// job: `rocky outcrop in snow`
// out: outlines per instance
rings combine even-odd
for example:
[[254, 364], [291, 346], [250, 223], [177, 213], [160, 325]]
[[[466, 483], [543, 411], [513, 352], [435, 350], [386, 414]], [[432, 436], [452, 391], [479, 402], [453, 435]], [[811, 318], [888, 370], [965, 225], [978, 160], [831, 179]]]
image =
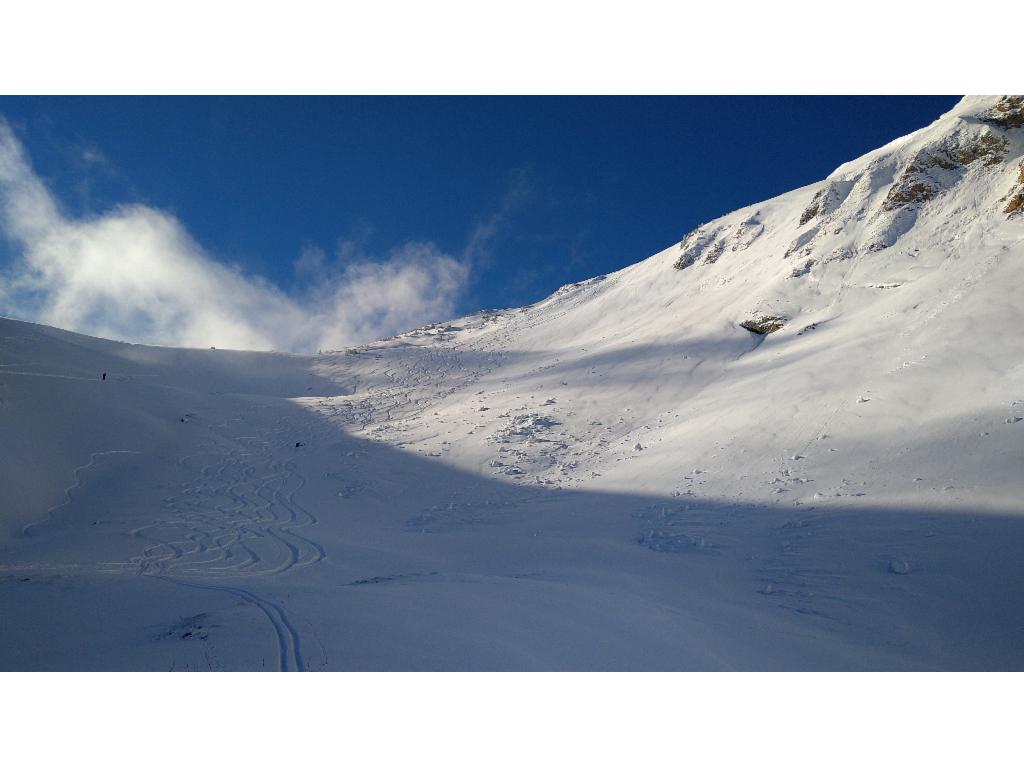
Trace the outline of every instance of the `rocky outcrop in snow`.
[[[792, 220], [771, 216], [771, 202], [761, 205], [751, 217], [749, 208], [700, 226], [682, 239], [673, 265], [678, 271], [694, 267], [708, 268], [725, 263], [723, 255], [753, 248], [759, 259], [798, 258], [800, 263], [778, 273], [783, 278], [819, 277], [831, 265], [894, 248], [916, 225], [923, 212], [940, 204], [981, 216], [1003, 213], [1016, 217], [1024, 208], [1024, 171], [1018, 167], [1024, 150], [1024, 96], [970, 97], [934, 124], [837, 169], [828, 179], [816, 186]], [[995, 190], [1011, 172], [1010, 189], [994, 199], [980, 200], [974, 190]], [[734, 279], [719, 272], [707, 286]]]
[[679, 247], [679, 255], [674, 265], [676, 269], [683, 270], [700, 260], [706, 265], [715, 264], [726, 251], [734, 252], [747, 249], [765, 230], [757, 212], [737, 223], [724, 226], [701, 226], [685, 237]]
[[980, 115], [981, 121], [1006, 129], [1024, 127], [1024, 96], [1017, 95], [1013, 96], [1004, 96], [990, 109]]

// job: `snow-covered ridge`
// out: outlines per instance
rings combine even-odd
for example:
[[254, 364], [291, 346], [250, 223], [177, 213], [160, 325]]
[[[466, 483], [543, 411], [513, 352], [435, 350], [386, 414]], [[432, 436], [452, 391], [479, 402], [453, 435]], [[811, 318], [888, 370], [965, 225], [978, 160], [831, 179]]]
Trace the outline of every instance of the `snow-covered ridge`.
[[[813, 194], [797, 219], [779, 221], [777, 234], [790, 240], [782, 256], [802, 259], [792, 278], [814, 274], [830, 261], [851, 259], [861, 252], [880, 251], [896, 245], [900, 237], [912, 229], [923, 205], [939, 206], [937, 198], [953, 195], [961, 184], [990, 187], [1000, 204], [1009, 201], [1015, 192], [1014, 179], [1020, 172], [1020, 160], [1024, 144], [1018, 129], [1024, 108], [1019, 97], [969, 97], [932, 125], [839, 168], [822, 183], [813, 187]], [[758, 210], [751, 215], [732, 214], [698, 228], [682, 241], [676, 265], [681, 270], [697, 264], [712, 265], [726, 252], [744, 251], [766, 232]], [[1011, 214], [1018, 209], [1016, 205], [997, 205], [990, 197], [970, 200], [970, 215]]]

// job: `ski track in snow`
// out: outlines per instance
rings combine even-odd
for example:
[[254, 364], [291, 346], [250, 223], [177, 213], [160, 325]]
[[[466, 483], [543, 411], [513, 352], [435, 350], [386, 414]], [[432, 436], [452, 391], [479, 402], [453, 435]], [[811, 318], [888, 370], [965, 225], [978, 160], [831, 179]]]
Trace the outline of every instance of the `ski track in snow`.
[[257, 595], [251, 591], [243, 588], [199, 583], [178, 578], [159, 573], [149, 573], [148, 575], [180, 586], [195, 589], [225, 593], [236, 597], [259, 610], [268, 620], [273, 628], [278, 646], [279, 671], [308, 671], [301, 651], [301, 637], [280, 605]]
[[[45, 522], [50, 522], [57, 511], [72, 503], [72, 493], [81, 487], [83, 479], [83, 473], [95, 466], [99, 457], [128, 454], [138, 454], [138, 451], [115, 449], [91, 453], [89, 461], [85, 464], [75, 468], [72, 472], [75, 481], [63, 490], [64, 500], [58, 504], [47, 509]], [[42, 523], [36, 521], [25, 525], [22, 529], [23, 536], [32, 536], [32, 529]]]
[[[200, 452], [178, 458], [178, 465], [187, 470], [198, 467], [195, 479], [182, 484], [179, 493], [164, 499], [165, 517], [129, 531], [132, 536], [144, 541], [152, 541], [132, 563], [140, 574], [186, 587], [230, 594], [257, 608], [272, 625], [279, 649], [280, 671], [305, 671], [300, 636], [282, 605], [247, 589], [210, 582], [277, 576], [322, 562], [327, 556], [325, 549], [304, 531], [319, 522], [296, 498], [306, 482], [293, 460], [281, 459], [271, 446], [280, 446], [300, 434], [303, 442], [311, 440], [311, 434], [297, 432], [293, 425], [280, 420], [277, 427], [257, 430], [255, 435], [224, 438], [208, 442]], [[224, 423], [214, 427], [222, 431], [232, 425]], [[225, 441], [236, 446], [225, 450]]]

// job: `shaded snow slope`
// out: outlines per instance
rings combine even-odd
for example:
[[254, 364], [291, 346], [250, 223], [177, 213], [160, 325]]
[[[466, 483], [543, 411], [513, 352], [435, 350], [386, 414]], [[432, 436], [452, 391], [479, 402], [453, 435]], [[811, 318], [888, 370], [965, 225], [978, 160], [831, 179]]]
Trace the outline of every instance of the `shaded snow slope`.
[[1018, 668], [1024, 665], [1021, 604], [1024, 534], [1024, 311], [1017, 295], [1024, 276], [1024, 220], [1011, 203], [1024, 187], [1021, 102], [971, 96], [930, 126], [839, 168], [825, 180], [710, 222], [659, 254], [617, 273], [571, 285], [529, 308], [486, 312], [361, 347], [310, 357], [118, 344], [0, 319], [0, 426], [3, 436], [0, 666], [7, 668], [232, 668], [265, 669], [582, 668], [685, 669]]

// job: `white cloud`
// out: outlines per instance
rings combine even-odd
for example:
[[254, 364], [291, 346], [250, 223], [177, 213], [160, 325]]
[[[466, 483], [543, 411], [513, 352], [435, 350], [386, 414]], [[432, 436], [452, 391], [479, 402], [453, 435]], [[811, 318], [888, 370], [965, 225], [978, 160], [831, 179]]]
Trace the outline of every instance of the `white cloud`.
[[324, 271], [327, 258], [326, 254], [323, 249], [318, 246], [307, 244], [302, 249], [299, 257], [295, 262], [293, 266], [297, 276], [309, 278], [318, 278], [322, 276]]
[[463, 259], [470, 264], [487, 264], [491, 259], [491, 245], [501, 231], [507, 227], [516, 211], [521, 208], [532, 193], [529, 168], [521, 168], [513, 171], [510, 175], [509, 182], [496, 210], [492, 211], [489, 215], [479, 220], [471, 232], [463, 252]]
[[22, 146], [0, 116], [0, 230], [17, 249], [17, 258], [0, 277], [0, 312], [98, 336], [171, 345], [305, 351], [341, 347], [386, 336], [427, 322], [450, 318], [468, 276], [467, 266], [428, 243], [411, 243], [391, 251], [383, 262], [359, 258], [328, 271], [322, 252], [308, 248], [298, 266], [301, 271], [319, 276], [300, 296], [285, 293], [269, 282], [213, 260], [172, 215], [141, 205], [122, 206], [96, 218], [73, 218], [62, 213], [56, 201], [33, 171]]

